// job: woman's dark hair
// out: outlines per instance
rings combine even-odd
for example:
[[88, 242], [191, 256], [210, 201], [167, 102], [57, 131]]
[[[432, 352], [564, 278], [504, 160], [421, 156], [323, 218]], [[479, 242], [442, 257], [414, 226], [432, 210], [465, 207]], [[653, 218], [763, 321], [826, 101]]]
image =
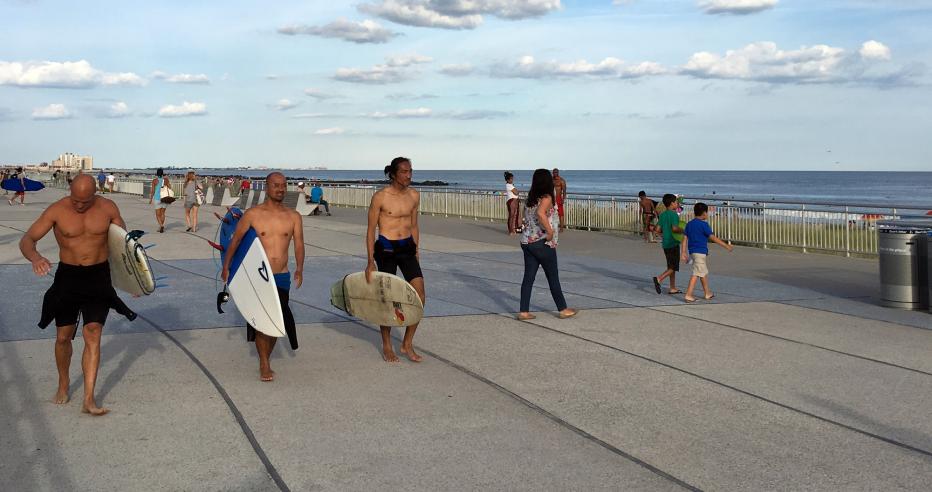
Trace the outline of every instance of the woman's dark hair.
[[408, 163], [410, 166], [410, 160], [405, 157], [396, 157], [391, 161], [390, 165], [384, 167], [384, 171], [385, 175], [389, 178], [390, 181], [394, 181], [399, 166], [404, 163]]
[[504, 174], [504, 178], [506, 181], [512, 178], [513, 178], [513, 174], [507, 171], [505, 171]]
[[537, 169], [533, 174], [531, 187], [526, 200], [526, 207], [533, 207], [537, 206], [540, 199], [545, 196], [553, 197], [554, 193], [554, 186], [551, 172], [546, 169]]
[[161, 177], [164, 175], [164, 170], [161, 168], [157, 168], [156, 171], [156, 176]]

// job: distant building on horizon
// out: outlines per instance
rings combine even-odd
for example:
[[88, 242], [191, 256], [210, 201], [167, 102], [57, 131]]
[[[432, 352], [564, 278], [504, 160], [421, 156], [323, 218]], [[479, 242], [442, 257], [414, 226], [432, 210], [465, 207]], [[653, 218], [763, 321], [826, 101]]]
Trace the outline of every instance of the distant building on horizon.
[[59, 156], [58, 159], [54, 160], [51, 167], [52, 170], [77, 171], [77, 170], [86, 171], [91, 171], [93, 168], [93, 156], [81, 156], [71, 153], [64, 153]]

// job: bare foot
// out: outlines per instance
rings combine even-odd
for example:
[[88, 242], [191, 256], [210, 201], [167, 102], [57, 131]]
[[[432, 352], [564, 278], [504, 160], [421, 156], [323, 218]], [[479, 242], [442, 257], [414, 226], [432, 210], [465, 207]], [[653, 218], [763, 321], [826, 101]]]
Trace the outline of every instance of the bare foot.
[[58, 404], [64, 404], [68, 402], [70, 398], [68, 392], [69, 383], [66, 383], [62, 386], [60, 386], [53, 399], [53, 403]]
[[398, 362], [399, 359], [394, 352], [392, 347], [389, 345], [387, 346], [383, 346], [383, 358], [386, 362], [393, 363]]
[[109, 410], [105, 408], [98, 407], [95, 402], [91, 401], [92, 402], [85, 402], [82, 407], [82, 413], [86, 413], [92, 416], [102, 416], [108, 414]]
[[403, 344], [400, 349], [400, 352], [405, 355], [413, 362], [420, 362], [424, 359], [414, 351], [413, 346], [406, 348]]
[[270, 382], [274, 381], [275, 372], [269, 368], [261, 369], [260, 367], [260, 381], [266, 382]]

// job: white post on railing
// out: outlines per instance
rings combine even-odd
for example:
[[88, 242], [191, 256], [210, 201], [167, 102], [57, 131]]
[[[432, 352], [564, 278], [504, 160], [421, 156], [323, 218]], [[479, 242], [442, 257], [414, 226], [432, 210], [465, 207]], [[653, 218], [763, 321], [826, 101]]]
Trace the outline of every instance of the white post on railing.
[[587, 230], [591, 231], [592, 208], [592, 203], [591, 196], [587, 196]]
[[844, 219], [845, 227], [845, 256], [850, 258], [850, 236], [851, 222], [849, 214], [849, 207], [845, 205], [845, 215], [844, 213], [845, 221]]
[[762, 221], [762, 249], [768, 249], [768, 245], [767, 224], [766, 203], [762, 203], [762, 215], [761, 213]]
[[611, 197], [611, 219], [610, 226], [612, 230], [616, 230], [616, 202], [615, 197]]
[[807, 253], [808, 227], [806, 208], [805, 204], [803, 204], [801, 213], [802, 217], [802, 252]]

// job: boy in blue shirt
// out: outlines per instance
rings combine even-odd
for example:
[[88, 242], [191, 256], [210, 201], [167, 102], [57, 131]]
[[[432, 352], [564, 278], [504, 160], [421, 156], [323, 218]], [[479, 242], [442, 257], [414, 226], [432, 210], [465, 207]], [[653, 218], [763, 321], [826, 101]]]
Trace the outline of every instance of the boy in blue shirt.
[[692, 260], [693, 272], [685, 296], [686, 303], [692, 303], [696, 300], [692, 295], [697, 279], [700, 278], [706, 301], [714, 297], [709, 287], [707, 279], [708, 272], [707, 257], [709, 253], [708, 246], [709, 241], [718, 244], [730, 252], [733, 250], [733, 246], [721, 240], [715, 236], [712, 229], [707, 222], [708, 214], [708, 205], [698, 201], [694, 207], [695, 218], [686, 225], [684, 232], [684, 239], [681, 246], [682, 258], [686, 262], [687, 257]]
[[669, 276], [669, 294], [680, 294], [680, 290], [676, 288], [675, 281], [676, 273], [679, 269], [680, 253], [680, 242], [674, 237], [674, 233], [680, 233], [684, 231], [679, 227], [680, 219], [673, 205], [676, 201], [676, 196], [672, 194], [665, 194], [662, 199], [665, 210], [659, 215], [658, 223], [662, 236], [662, 246], [666, 262], [666, 270], [660, 275], [652, 279], [657, 293], [662, 294], [661, 282]]

